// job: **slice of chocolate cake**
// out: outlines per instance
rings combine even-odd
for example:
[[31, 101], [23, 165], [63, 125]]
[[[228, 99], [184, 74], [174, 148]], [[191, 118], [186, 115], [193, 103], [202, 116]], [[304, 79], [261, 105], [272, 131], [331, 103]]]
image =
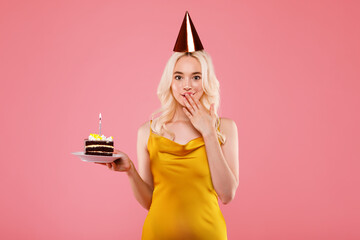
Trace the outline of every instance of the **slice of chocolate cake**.
[[114, 147], [113, 137], [106, 138], [104, 135], [100, 136], [96, 134], [90, 134], [89, 138], [85, 140], [85, 154], [88, 155], [113, 156]]

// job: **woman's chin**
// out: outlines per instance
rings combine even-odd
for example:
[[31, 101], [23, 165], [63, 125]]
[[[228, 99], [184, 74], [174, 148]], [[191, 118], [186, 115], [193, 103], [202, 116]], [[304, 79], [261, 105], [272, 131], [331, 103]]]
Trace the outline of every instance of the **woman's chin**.
[[182, 101], [176, 100], [176, 104], [181, 107], [186, 107], [185, 100], [180, 100]]

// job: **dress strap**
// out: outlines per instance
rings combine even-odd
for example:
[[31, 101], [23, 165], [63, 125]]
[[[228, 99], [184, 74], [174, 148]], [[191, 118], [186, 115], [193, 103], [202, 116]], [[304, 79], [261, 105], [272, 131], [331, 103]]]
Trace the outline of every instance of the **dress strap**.
[[150, 120], [150, 125], [149, 129], [150, 131], [150, 135], [152, 132], [151, 126], [152, 124], [152, 120]]

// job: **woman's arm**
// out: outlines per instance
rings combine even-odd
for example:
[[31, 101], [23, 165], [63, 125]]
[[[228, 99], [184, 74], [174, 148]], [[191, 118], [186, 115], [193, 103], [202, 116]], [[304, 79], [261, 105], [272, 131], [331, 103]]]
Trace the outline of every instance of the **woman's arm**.
[[226, 140], [224, 144], [220, 146], [215, 127], [203, 135], [210, 170], [213, 184], [214, 188], [218, 195], [221, 201], [225, 204], [229, 203], [234, 197], [239, 182], [238, 177], [239, 177], [238, 150], [238, 136], [237, 127], [234, 121], [230, 119], [221, 119], [220, 131], [226, 136]]
[[236, 124], [233, 120], [227, 119], [222, 119], [220, 126], [220, 130], [226, 136], [226, 140], [222, 147], [219, 144], [215, 126], [216, 118], [214, 107], [212, 103], [209, 110], [206, 109], [199, 100], [194, 99], [191, 95], [185, 95], [187, 100], [183, 109], [184, 112], [189, 118], [194, 127], [202, 134], [205, 144], [206, 151], [211, 175], [214, 188], [222, 202], [226, 204], [234, 198], [236, 190], [238, 186], [238, 136]]
[[145, 209], [149, 210], [152, 201], [153, 185], [152, 175], [150, 169], [150, 162], [149, 155], [147, 149], [147, 142], [149, 137], [149, 133], [150, 125], [148, 121], [138, 129], [137, 144], [138, 167], [139, 171], [137, 171], [133, 163], [129, 157], [124, 153], [118, 150], [114, 151], [124, 156], [111, 163], [106, 164], [111, 170], [118, 171], [124, 171], [127, 173], [134, 195], [137, 200]]
[[153, 185], [153, 180], [150, 168], [150, 161], [149, 154], [147, 148], [147, 144], [149, 136], [150, 126], [149, 122], [144, 123], [138, 130], [137, 145], [138, 167], [138, 173], [133, 164], [129, 171], [127, 172], [131, 185], [134, 195], [137, 200], [145, 209], [149, 210], [152, 201]]

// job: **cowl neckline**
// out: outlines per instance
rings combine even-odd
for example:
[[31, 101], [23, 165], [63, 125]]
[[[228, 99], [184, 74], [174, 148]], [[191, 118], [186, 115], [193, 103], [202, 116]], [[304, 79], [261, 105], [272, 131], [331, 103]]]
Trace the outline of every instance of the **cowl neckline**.
[[202, 136], [200, 137], [195, 138], [189, 141], [185, 144], [181, 144], [171, 140], [167, 138], [157, 134], [150, 130], [150, 136], [149, 141], [151, 140], [152, 143], [157, 143], [155, 144], [151, 144], [152, 146], [156, 147], [159, 152], [166, 152], [170, 154], [179, 155], [185, 155], [205, 145], [205, 143]]
[[180, 146], [185, 146], [193, 142], [193, 141], [202, 140], [203, 142], [203, 138], [202, 136], [192, 139], [185, 144], [181, 144], [170, 139], [155, 133], [151, 130], [151, 134], [155, 135], [157, 137], [164, 139], [166, 141], [170, 141], [168, 142], [173, 143]]

